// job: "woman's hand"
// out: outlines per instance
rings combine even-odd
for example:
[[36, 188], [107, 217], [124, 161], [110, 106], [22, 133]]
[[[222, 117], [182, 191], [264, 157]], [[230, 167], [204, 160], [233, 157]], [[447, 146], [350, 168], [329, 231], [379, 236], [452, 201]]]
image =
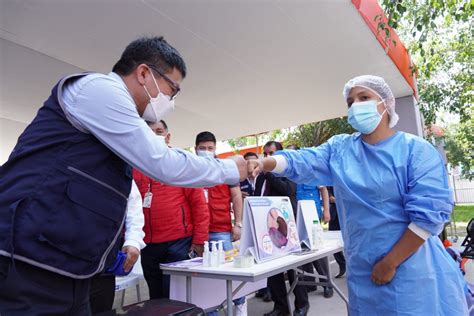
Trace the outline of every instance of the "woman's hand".
[[384, 258], [378, 262], [374, 265], [372, 273], [371, 278], [374, 283], [378, 285], [384, 285], [388, 283], [394, 278], [396, 271], [396, 266], [392, 264], [390, 264], [386, 258]]
[[424, 239], [420, 237], [410, 229], [408, 227], [402, 236], [386, 256], [374, 265], [371, 278], [373, 282], [379, 285], [383, 285], [390, 282], [395, 275], [397, 267], [407, 259], [421, 247], [425, 241]]

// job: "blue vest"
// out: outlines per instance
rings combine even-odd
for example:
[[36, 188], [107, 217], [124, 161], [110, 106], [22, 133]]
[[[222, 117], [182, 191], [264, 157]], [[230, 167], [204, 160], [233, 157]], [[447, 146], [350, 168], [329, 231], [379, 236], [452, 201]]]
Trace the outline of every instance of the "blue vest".
[[91, 134], [78, 130], [67, 118], [63, 110], [62, 89], [65, 83], [78, 79], [87, 74], [80, 74], [63, 78], [53, 89], [51, 95], [40, 109], [34, 119], [21, 135], [7, 162], [0, 169], [0, 255], [8, 256], [56, 273], [79, 279], [88, 278], [103, 270], [107, 258], [119, 238], [125, 217], [127, 201], [131, 189], [132, 175], [131, 167]]
[[311, 200], [315, 201], [319, 219], [321, 220], [322, 218], [322, 209], [321, 204], [320, 193], [319, 189], [315, 186], [313, 186], [302, 184], [297, 184], [297, 189], [296, 196], [298, 201], [301, 200]]

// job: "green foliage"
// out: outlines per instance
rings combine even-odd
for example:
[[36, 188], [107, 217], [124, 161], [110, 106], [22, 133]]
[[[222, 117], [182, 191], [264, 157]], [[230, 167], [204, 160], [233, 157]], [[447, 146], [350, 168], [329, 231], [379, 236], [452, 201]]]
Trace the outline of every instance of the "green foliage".
[[285, 146], [290, 145], [296, 145], [300, 147], [308, 147], [317, 146], [327, 141], [331, 137], [338, 134], [348, 133], [349, 134], [355, 131], [349, 124], [346, 117], [341, 118], [337, 118], [320, 122], [312, 123], [299, 126], [294, 130], [288, 134], [287, 138], [284, 142]]
[[342, 118], [337, 118], [319, 122], [301, 125], [297, 127], [289, 129], [279, 129], [256, 135], [227, 140], [228, 143], [237, 154], [239, 148], [252, 145], [256, 145], [257, 139], [260, 146], [271, 140], [282, 141], [284, 147], [291, 145], [296, 145], [300, 147], [308, 147], [317, 146], [325, 142], [334, 135], [346, 133], [350, 134], [356, 131], [348, 124], [346, 116]]
[[474, 205], [456, 205], [453, 214], [457, 222], [463, 222], [468, 223], [473, 217], [474, 219]]
[[448, 161], [453, 165], [462, 167], [464, 177], [473, 178], [473, 129], [472, 116], [474, 112], [473, 98], [474, 58], [474, 0], [379, 0], [388, 17], [388, 21], [383, 20], [381, 15], [377, 16], [379, 32], [385, 32], [385, 42], [391, 41], [390, 32], [385, 30], [390, 26], [395, 29], [411, 55], [414, 64], [413, 70], [417, 75], [419, 105], [425, 121], [428, 126], [439, 122], [439, 114], [450, 113], [459, 118], [460, 124], [450, 126], [445, 140]]
[[286, 134], [286, 129], [278, 129], [271, 131], [267, 132], [256, 135], [247, 136], [238, 138], [230, 139], [226, 141], [237, 155], [239, 152], [239, 148], [250, 146], [254, 146], [257, 145], [257, 140], [259, 147], [265, 143], [270, 140], [278, 140], [282, 138]]
[[445, 137], [445, 148], [448, 161], [454, 166], [461, 166], [461, 176], [468, 179], [474, 179], [474, 150], [473, 146], [474, 142], [474, 117], [471, 116], [470, 120], [459, 124], [451, 125], [447, 130]]
[[445, 111], [459, 115], [461, 123], [470, 119], [469, 114], [473, 105], [473, 82], [474, 74], [473, 65], [474, 51], [473, 30], [474, 0], [380, 0], [381, 4], [388, 17], [386, 24], [380, 14], [377, 18], [379, 31], [385, 33], [387, 42], [391, 40], [388, 26], [393, 27], [405, 44], [414, 62], [413, 71], [417, 73], [419, 96], [419, 104], [427, 125], [435, 123], [438, 112]]
[[231, 147], [235, 153], [238, 153], [238, 149], [242, 147], [253, 145], [257, 144], [256, 143], [256, 141], [255, 136], [246, 136], [248, 137], [243, 137], [231, 139], [227, 140], [227, 142]]

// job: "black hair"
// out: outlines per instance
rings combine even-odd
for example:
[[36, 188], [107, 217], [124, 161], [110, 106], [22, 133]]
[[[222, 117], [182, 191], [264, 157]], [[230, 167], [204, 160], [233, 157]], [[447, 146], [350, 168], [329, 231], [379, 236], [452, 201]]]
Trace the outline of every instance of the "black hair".
[[162, 123], [163, 127], [168, 131], [168, 127], [167, 123], [163, 120], [158, 121], [161, 123]]
[[243, 159], [250, 157], [257, 157], [258, 159], [258, 155], [256, 153], [252, 152], [248, 152], [246, 153], [245, 153], [243, 157], [245, 158]]
[[281, 143], [276, 141], [268, 141], [264, 146], [264, 147], [268, 147], [274, 145], [276, 147], [277, 151], [283, 150], [283, 147]]
[[[168, 127], [167, 123], [163, 120], [158, 121], [163, 125], [163, 126], [168, 132]], [[146, 123], [150, 126], [156, 123], [154, 122], [146, 121]]]
[[206, 131], [199, 133], [196, 137], [195, 143], [196, 147], [199, 143], [203, 142], [207, 142], [210, 141], [216, 143], [216, 138], [214, 134], [208, 131]]
[[120, 59], [113, 67], [112, 71], [123, 76], [128, 75], [134, 71], [138, 65], [143, 64], [153, 65], [157, 67], [165, 73], [171, 71], [174, 67], [180, 72], [183, 78], [186, 76], [186, 66], [184, 61], [178, 51], [165, 41], [161, 35], [160, 37], [142, 37], [135, 40], [128, 45], [123, 52]]

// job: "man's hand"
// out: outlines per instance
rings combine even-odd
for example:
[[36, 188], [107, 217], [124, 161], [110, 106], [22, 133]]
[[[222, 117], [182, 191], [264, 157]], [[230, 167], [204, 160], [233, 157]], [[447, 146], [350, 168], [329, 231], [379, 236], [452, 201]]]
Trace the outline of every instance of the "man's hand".
[[395, 275], [396, 271], [396, 269], [395, 265], [391, 264], [384, 258], [378, 262], [374, 265], [372, 273], [371, 278], [374, 283], [378, 285], [383, 285], [388, 283], [392, 280]]
[[242, 198], [245, 199], [245, 198], [250, 196], [248, 192], [242, 191], [241, 194], [242, 194]]
[[241, 234], [241, 228], [237, 226], [234, 226], [232, 229], [232, 237], [233, 241], [237, 241], [240, 240]]
[[329, 199], [330, 203], [334, 203], [332, 204], [336, 203], [336, 198], [334, 196], [330, 196]]
[[247, 162], [243, 157], [239, 155], [237, 155], [227, 158], [230, 159], [234, 161], [235, 162], [239, 172], [240, 179], [239, 181], [241, 182], [246, 179], [248, 174], [247, 171]]
[[122, 248], [122, 252], [126, 253], [127, 257], [124, 263], [123, 268], [125, 272], [127, 272], [131, 270], [133, 266], [136, 262], [137, 261], [140, 254], [140, 250], [135, 247], [131, 246], [126, 246]]
[[204, 247], [203, 245], [193, 244], [192, 244], [190, 248], [190, 251], [192, 251], [196, 252], [199, 257], [202, 257], [204, 251]]
[[247, 161], [247, 176], [250, 177], [256, 178], [263, 170], [263, 162], [259, 159], [254, 159]]

